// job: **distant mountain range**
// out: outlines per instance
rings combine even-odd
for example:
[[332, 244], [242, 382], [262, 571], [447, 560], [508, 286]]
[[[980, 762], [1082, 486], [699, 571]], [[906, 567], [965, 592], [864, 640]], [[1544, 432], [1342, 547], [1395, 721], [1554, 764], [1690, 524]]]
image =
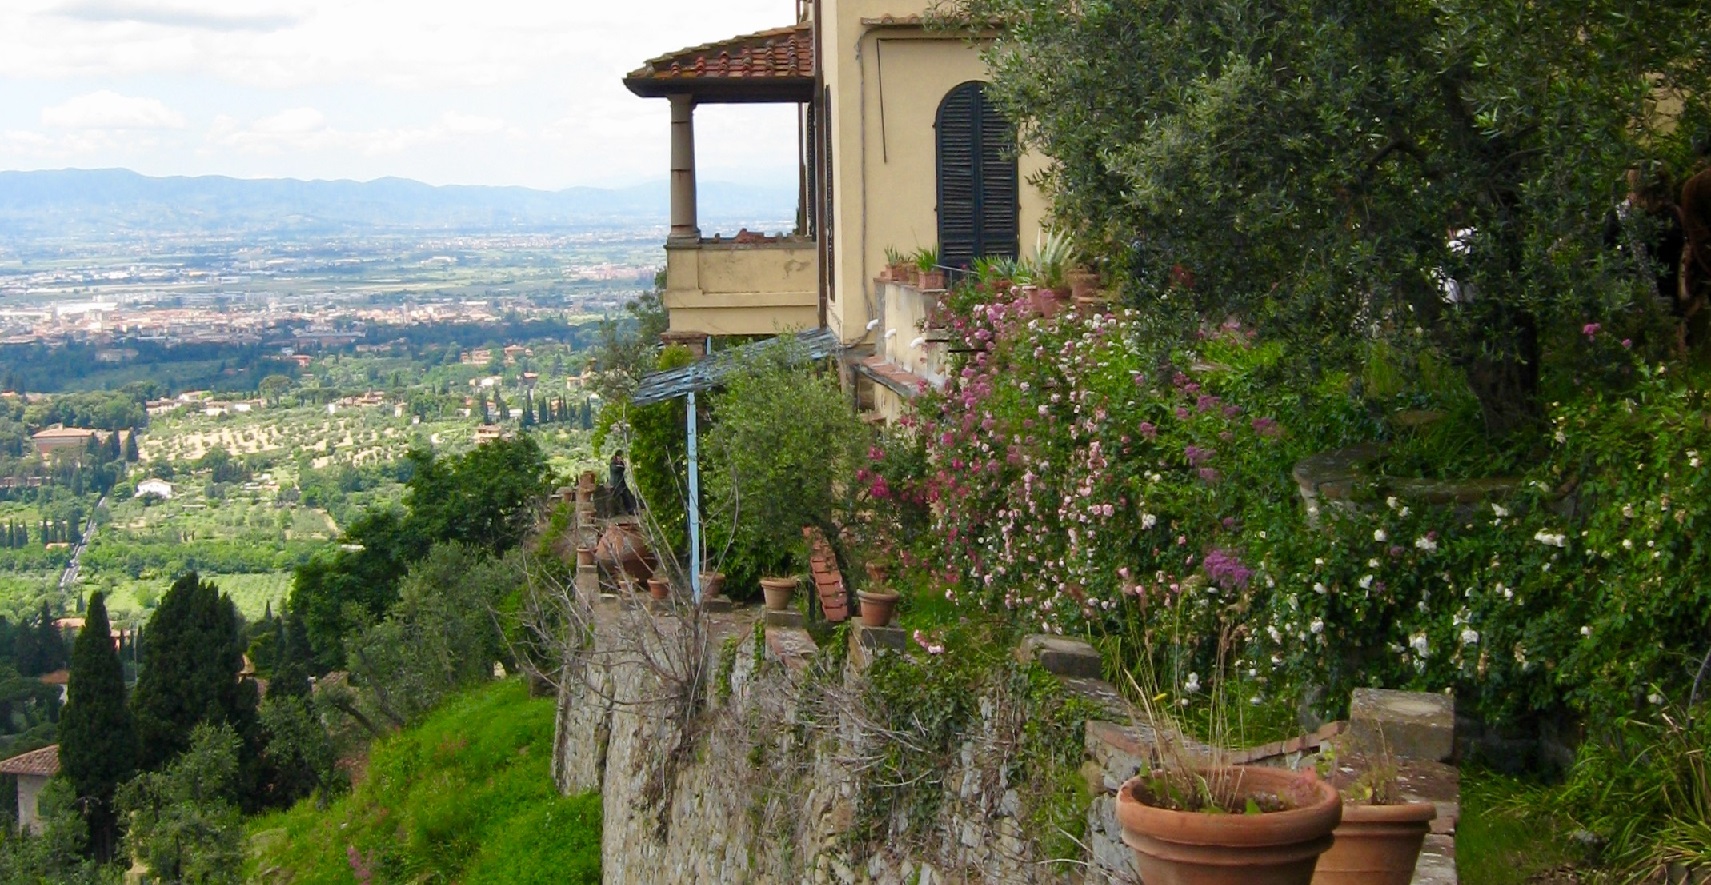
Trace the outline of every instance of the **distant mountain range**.
[[[370, 231], [516, 231], [667, 223], [669, 206], [668, 186], [664, 181], [617, 189], [581, 187], [557, 191], [485, 186], [433, 186], [407, 179], [387, 178], [366, 182], [344, 180], [238, 179], [223, 176], [153, 178], [124, 169], [0, 172], [0, 236], [96, 236], [133, 233], [210, 233], [241, 230], [308, 233]], [[706, 222], [774, 222], [794, 217], [797, 191], [793, 183], [762, 187], [701, 181], [699, 199]]]

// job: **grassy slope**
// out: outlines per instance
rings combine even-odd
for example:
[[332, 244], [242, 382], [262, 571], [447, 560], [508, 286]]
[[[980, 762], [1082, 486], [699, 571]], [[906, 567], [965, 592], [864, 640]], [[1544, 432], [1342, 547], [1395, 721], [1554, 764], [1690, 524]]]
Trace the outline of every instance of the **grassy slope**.
[[561, 798], [554, 788], [550, 772], [553, 702], [528, 698], [522, 682], [508, 680], [455, 697], [422, 724], [374, 745], [364, 782], [322, 811], [312, 801], [250, 822], [252, 839], [245, 870], [246, 881], [310, 883], [351, 883], [355, 857], [369, 869], [371, 882], [481, 883], [599, 883], [600, 807], [598, 794]]

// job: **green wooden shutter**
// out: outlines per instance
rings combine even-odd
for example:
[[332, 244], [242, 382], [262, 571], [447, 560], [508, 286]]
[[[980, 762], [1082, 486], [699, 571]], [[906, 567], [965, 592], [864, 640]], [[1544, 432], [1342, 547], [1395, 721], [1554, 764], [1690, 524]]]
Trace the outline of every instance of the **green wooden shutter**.
[[940, 104], [935, 125], [937, 131], [938, 233], [941, 264], [951, 267], [968, 267], [976, 257], [994, 255], [1014, 258], [1018, 253], [1019, 225], [1019, 177], [1015, 155], [1013, 127], [986, 97], [982, 83], [967, 82], [951, 90]]

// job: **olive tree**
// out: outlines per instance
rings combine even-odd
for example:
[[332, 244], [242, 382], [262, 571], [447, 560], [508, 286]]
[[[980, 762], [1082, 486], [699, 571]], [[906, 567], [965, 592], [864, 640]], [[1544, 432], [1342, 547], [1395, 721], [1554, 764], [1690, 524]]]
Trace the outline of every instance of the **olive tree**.
[[1464, 370], [1491, 433], [1506, 433], [1535, 421], [1542, 351], [1552, 332], [1657, 309], [1646, 285], [1653, 270], [1622, 261], [1604, 245], [1603, 222], [1624, 191], [1624, 171], [1653, 162], [1677, 176], [1687, 170], [1690, 143], [1711, 130], [1711, 5], [1587, 0], [952, 0], [954, 14], [1003, 26], [989, 54], [999, 98], [1020, 121], [1023, 143], [1054, 160], [1044, 178], [1060, 223], [1120, 268], [1131, 303], [1153, 318], [1198, 323], [1236, 317], [1305, 345], [1298, 350], [1322, 360], [1374, 335], [1439, 349]]

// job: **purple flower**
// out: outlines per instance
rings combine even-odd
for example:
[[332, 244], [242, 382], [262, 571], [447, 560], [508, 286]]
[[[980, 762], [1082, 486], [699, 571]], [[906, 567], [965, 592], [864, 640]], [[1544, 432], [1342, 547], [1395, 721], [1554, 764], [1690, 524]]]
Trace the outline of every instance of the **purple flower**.
[[1202, 564], [1202, 569], [1213, 583], [1227, 590], [1238, 590], [1246, 587], [1253, 574], [1253, 570], [1246, 566], [1235, 553], [1223, 548], [1215, 548], [1208, 552]]
[[1208, 395], [1200, 395], [1196, 402], [1196, 410], [1200, 412], [1206, 412], [1215, 409], [1219, 404], [1219, 397]]
[[1259, 417], [1252, 420], [1251, 425], [1254, 431], [1260, 435], [1269, 437], [1278, 435], [1280, 431], [1278, 423], [1274, 418], [1268, 417]]
[[1217, 482], [1220, 477], [1219, 472], [1215, 469], [1207, 467], [1199, 468], [1198, 474], [1201, 480], [1209, 484]]
[[1595, 337], [1601, 329], [1601, 325], [1597, 323], [1590, 323], [1583, 326], [1582, 333], [1590, 339]]
[[1188, 444], [1184, 450], [1184, 456], [1190, 466], [1198, 467], [1217, 453], [1214, 449]]
[[1141, 436], [1149, 440], [1156, 440], [1157, 434], [1157, 427], [1150, 422], [1142, 422], [1137, 429]]

